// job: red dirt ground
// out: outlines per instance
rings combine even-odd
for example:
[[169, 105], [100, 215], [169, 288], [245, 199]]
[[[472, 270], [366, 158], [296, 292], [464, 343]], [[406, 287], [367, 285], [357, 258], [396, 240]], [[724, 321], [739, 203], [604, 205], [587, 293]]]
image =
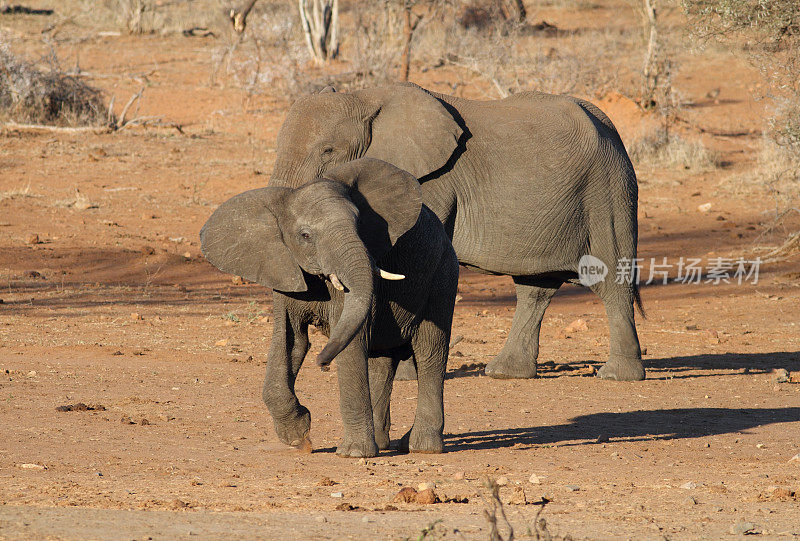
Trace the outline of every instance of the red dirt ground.
[[[211, 43], [174, 36], [120, 37], [62, 43], [60, 55], [68, 59], [79, 49], [82, 69], [110, 76], [101, 83], [123, 103], [138, 86], [130, 74], [152, 70], [140, 114], [158, 115], [183, 126], [183, 134], [172, 128], [136, 128], [113, 134], [31, 134], [8, 130], [0, 136], [0, 458], [0, 538], [232, 537], [237, 538], [487, 538], [485, 478], [505, 478], [499, 493], [518, 536], [524, 534], [546, 498], [543, 514], [552, 533], [580, 538], [713, 538], [752, 530], [771, 537], [800, 537], [800, 278], [797, 258], [762, 266], [758, 284], [645, 285], [642, 293], [648, 316], [638, 324], [649, 378], [641, 383], [614, 383], [588, 376], [607, 356], [608, 332], [602, 303], [584, 288], [564, 287], [548, 310], [541, 334], [540, 379], [498, 382], [483, 376], [482, 368], [502, 346], [514, 312], [512, 280], [463, 271], [453, 333], [464, 337], [451, 351], [446, 386], [446, 453], [439, 456], [384, 454], [372, 460], [344, 460], [333, 453], [340, 430], [335, 369], [322, 374], [310, 363], [299, 372], [298, 395], [312, 413], [313, 454], [302, 454], [279, 443], [260, 397], [262, 370], [271, 335], [270, 298], [264, 287], [236, 283], [210, 266], [199, 253], [198, 231], [215, 206], [235, 193], [266, 184], [274, 156], [274, 141], [287, 106], [258, 99], [244, 101], [239, 90], [208, 85]], [[727, 180], [753, 168], [763, 112], [747, 90], [756, 76], [747, 63], [717, 54], [694, 59], [681, 82], [684, 91], [700, 100], [710, 86], [720, 86], [727, 99], [688, 110], [686, 133], [719, 152], [726, 166], [707, 172], [640, 168], [640, 255], [645, 258], [755, 257], [754, 246], [780, 243], [780, 233], [761, 239], [775, 204], [756, 189], [744, 194], [723, 189]], [[416, 383], [398, 382], [393, 397], [394, 439], [412, 424]], [[643, 119], [616, 95], [599, 101], [626, 137]], [[399, 488], [431, 482], [443, 503], [429, 505], [392, 503]], [[103, 410], [59, 412], [57, 406], [80, 403], [103, 405]], [[773, 369], [795, 371], [795, 382], [779, 383]], [[530, 503], [508, 502], [521, 487]], [[565, 331], [576, 318], [585, 321], [586, 330]], [[17, 34], [35, 46], [36, 33]], [[312, 355], [325, 340], [314, 334]], [[25, 243], [34, 232], [41, 243]], [[696, 210], [710, 201], [710, 213]]]

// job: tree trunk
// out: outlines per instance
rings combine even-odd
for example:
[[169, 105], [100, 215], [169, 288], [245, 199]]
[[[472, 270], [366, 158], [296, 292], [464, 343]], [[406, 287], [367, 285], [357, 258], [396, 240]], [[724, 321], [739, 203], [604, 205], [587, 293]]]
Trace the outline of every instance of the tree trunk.
[[[416, 2], [413, 0], [403, 0], [403, 48], [401, 54], [399, 76], [400, 81], [409, 81], [411, 54], [411, 46], [415, 30], [424, 17], [424, 15], [414, 14], [412, 8]], [[429, 5], [428, 12], [428, 16], [432, 12]]]
[[658, 85], [659, 73], [657, 67], [657, 48], [658, 44], [657, 23], [656, 0], [642, 0], [642, 9], [644, 16], [648, 43], [646, 52], [643, 63], [643, 78], [642, 105], [645, 109], [650, 108], [654, 105], [655, 93]]
[[325, 62], [337, 56], [339, 47], [338, 38], [338, 0], [298, 0], [298, 7], [307, 48], [316, 62]]
[[413, 36], [413, 30], [411, 19], [411, 7], [408, 2], [405, 2], [403, 14], [403, 47], [401, 55], [399, 79], [402, 81], [409, 81], [410, 63], [411, 43]]
[[230, 19], [235, 31], [242, 34], [246, 28], [246, 19], [257, 0], [246, 0], [237, 8], [230, 9], [229, 17]]

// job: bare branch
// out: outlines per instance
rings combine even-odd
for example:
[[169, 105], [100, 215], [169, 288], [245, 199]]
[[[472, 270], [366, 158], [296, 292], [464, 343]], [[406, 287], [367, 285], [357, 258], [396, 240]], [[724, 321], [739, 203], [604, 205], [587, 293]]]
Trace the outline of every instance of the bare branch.
[[131, 96], [131, 97], [124, 107], [119, 118], [117, 123], [117, 127], [124, 126], [125, 122], [125, 118], [128, 111], [131, 106], [136, 100], [140, 99], [144, 90], [143, 86], [137, 93]]
[[11, 121], [0, 124], [0, 126], [5, 131], [30, 132], [77, 133], [109, 133], [113, 129], [109, 126], [92, 126], [70, 127], [54, 126], [38, 124], [21, 124]]

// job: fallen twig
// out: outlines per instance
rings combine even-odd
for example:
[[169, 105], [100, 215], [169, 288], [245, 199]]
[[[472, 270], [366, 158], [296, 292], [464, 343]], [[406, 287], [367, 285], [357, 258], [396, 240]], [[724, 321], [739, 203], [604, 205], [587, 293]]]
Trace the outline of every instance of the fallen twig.
[[114, 124], [115, 123], [113, 113], [113, 107], [115, 103], [115, 98], [116, 98], [113, 94], [110, 100], [108, 108], [107, 123], [110, 126]]
[[764, 262], [774, 262], [786, 259], [796, 254], [800, 253], [800, 231], [798, 231], [793, 234], [780, 246], [761, 257]]
[[161, 118], [153, 116], [148, 116], [146, 117], [137, 117], [126, 122], [117, 128], [116, 131], [121, 131], [129, 127], [140, 125], [144, 126], [150, 124], [161, 125]]
[[113, 130], [110, 126], [92, 126], [70, 127], [54, 126], [38, 124], [21, 124], [11, 121], [1, 124], [4, 130], [24, 132], [37, 132], [74, 133], [84, 133], [88, 132], [99, 133], [107, 133]]
[[198, 27], [196, 26], [191, 28], [183, 30], [182, 34], [187, 37], [216, 37], [215, 33], [211, 30], [205, 27]]
[[31, 8], [26, 6], [20, 5], [11, 5], [0, 8], [0, 14], [17, 14], [40, 15], [48, 16], [54, 13], [54, 9], [45, 9]]
[[116, 129], [119, 129], [125, 125], [125, 120], [127, 112], [134, 102], [140, 99], [144, 90], [143, 86], [136, 94], [132, 95], [124, 107], [118, 120], [116, 124]]

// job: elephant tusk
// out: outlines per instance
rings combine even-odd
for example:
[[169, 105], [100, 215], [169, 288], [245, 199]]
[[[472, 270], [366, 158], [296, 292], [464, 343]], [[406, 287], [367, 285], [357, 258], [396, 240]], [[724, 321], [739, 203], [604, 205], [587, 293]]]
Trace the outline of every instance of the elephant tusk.
[[382, 269], [378, 268], [379, 274], [381, 278], [388, 280], [392, 280], [394, 281], [399, 280], [403, 280], [405, 277], [405, 275], [399, 274], [391, 273]]
[[344, 287], [340, 281], [336, 274], [330, 274], [329, 278], [334, 288], [340, 291], [344, 291]]

